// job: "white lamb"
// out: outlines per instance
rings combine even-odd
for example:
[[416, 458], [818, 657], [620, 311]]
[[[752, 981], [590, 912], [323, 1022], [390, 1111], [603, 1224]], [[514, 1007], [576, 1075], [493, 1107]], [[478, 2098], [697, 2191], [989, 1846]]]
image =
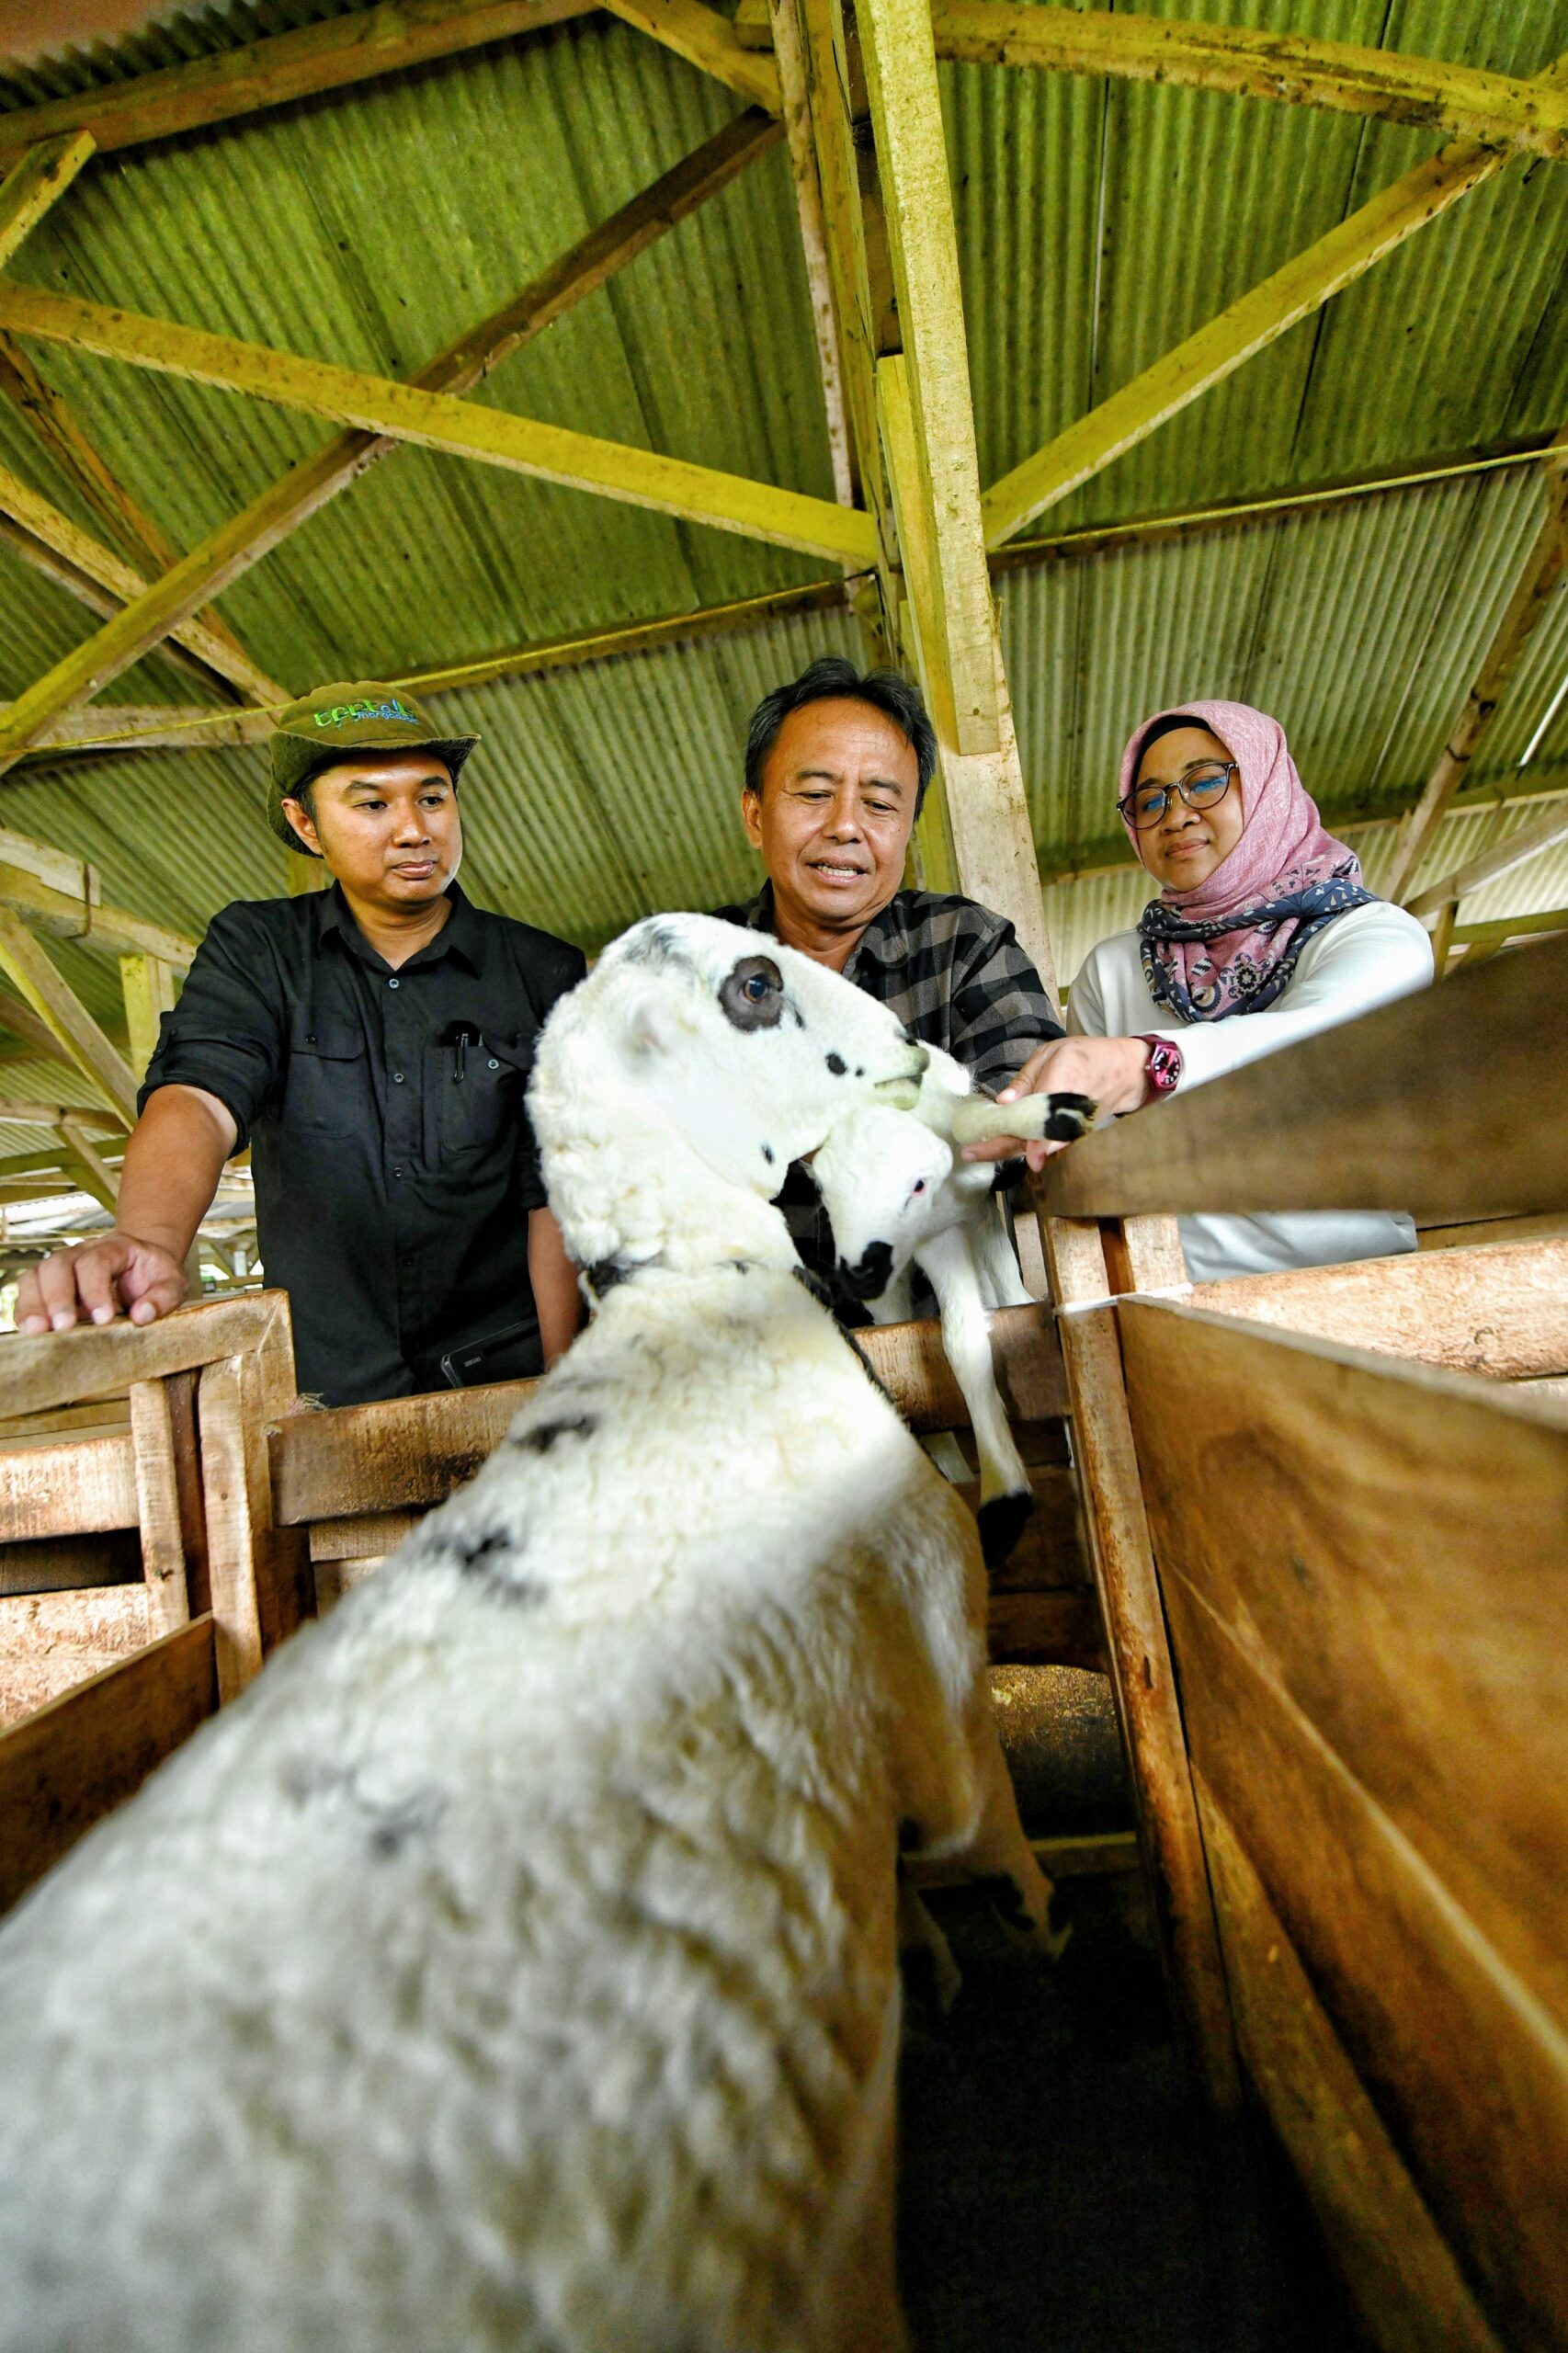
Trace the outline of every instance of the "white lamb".
[[969, 1409], [981, 1466], [980, 1530], [985, 1560], [994, 1566], [1006, 1558], [1033, 1507], [1032, 1491], [997, 1389], [990, 1345], [989, 1311], [1028, 1302], [994, 1186], [995, 1164], [962, 1160], [961, 1146], [1000, 1136], [1073, 1141], [1093, 1126], [1096, 1106], [1082, 1095], [1057, 1094], [1001, 1105], [974, 1091], [971, 1074], [954, 1058], [933, 1047], [913, 1111], [879, 1106], [853, 1108], [836, 1124], [810, 1165], [833, 1229], [839, 1282], [882, 1324], [910, 1317], [913, 1268], [924, 1273], [938, 1302], [944, 1347]]
[[983, 1577], [971, 1522], [802, 1283], [770, 1191], [847, 1102], [912, 1096], [924, 1060], [888, 1010], [808, 961], [703, 917], [639, 925], [551, 1017], [530, 1096], [553, 1204], [603, 1305], [482, 1473], [67, 1859], [0, 1933], [0, 2347], [17, 2353], [860, 2353], [901, 2347], [890, 2217], [896, 2040], [895, 1859], [899, 1847], [967, 1858], [1044, 1950], [1050, 1894], [1019, 1829], [983, 1676]]

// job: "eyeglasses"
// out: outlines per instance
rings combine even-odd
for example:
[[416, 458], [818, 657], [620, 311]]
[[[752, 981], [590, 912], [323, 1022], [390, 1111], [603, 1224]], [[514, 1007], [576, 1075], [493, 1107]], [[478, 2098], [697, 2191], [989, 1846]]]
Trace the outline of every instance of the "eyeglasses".
[[1117, 803], [1119, 810], [1136, 830], [1149, 830], [1164, 819], [1174, 792], [1188, 808], [1202, 812], [1216, 806], [1228, 791], [1232, 777], [1237, 772], [1235, 764], [1203, 763], [1189, 769], [1175, 784], [1141, 786]]

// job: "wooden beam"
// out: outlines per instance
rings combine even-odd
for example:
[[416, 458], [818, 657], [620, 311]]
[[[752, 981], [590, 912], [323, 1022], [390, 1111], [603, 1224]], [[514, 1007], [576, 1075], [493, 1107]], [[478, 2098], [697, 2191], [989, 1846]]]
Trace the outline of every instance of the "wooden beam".
[[1568, 930], [1568, 907], [1551, 911], [1500, 918], [1458, 926], [1455, 934], [1456, 946], [1497, 949], [1510, 943]]
[[1568, 1373], [1568, 1240], [1554, 1237], [1466, 1246], [1191, 1286], [1187, 1304], [1352, 1347], [1499, 1380], [1537, 1379]]
[[1568, 799], [1561, 799], [1532, 824], [1521, 827], [1459, 870], [1412, 896], [1405, 903], [1410, 912], [1423, 918], [1457, 904], [1468, 893], [1568, 838]]
[[772, 62], [742, 45], [726, 17], [699, 0], [603, 0], [611, 13], [718, 80], [754, 105], [762, 106], [777, 117], [782, 110], [778, 71]]
[[90, 132], [79, 131], [40, 141], [20, 156], [0, 184], [0, 269], [7, 264], [37, 223], [71, 184], [95, 152], [96, 143]]
[[[92, 536], [6, 468], [0, 465], [0, 510], [125, 606], [142, 597], [149, 590], [146, 576]], [[255, 701], [277, 704], [289, 699], [287, 690], [254, 665], [247, 654], [234, 653], [232, 643], [194, 617], [194, 607], [190, 615], [182, 617], [176, 632], [182, 643], [213, 671], [233, 683]]]
[[[90, 1133], [110, 1135], [123, 1141], [124, 1129], [118, 1114], [107, 1109], [0, 1098], [0, 1124], [34, 1125], [56, 1130], [68, 1110]], [[41, 1022], [38, 1027], [48, 1039], [51, 1052], [58, 1053], [59, 1048], [51, 1034]]]
[[1088, 1218], [1152, 1212], [1256, 1212], [1339, 1209], [1405, 1211], [1426, 1222], [1568, 1208], [1568, 1094], [1548, 1081], [1555, 1009], [1568, 997], [1568, 938], [1554, 938], [1306, 1040], [1094, 1133], [1049, 1163], [1040, 1188], [1052, 1214]]
[[124, 911], [100, 904], [97, 871], [90, 864], [22, 835], [0, 829], [0, 907], [21, 916], [37, 928], [61, 938], [93, 938], [95, 943], [114, 951], [152, 954], [185, 972], [195, 955], [195, 943]]
[[226, 121], [506, 40], [524, 36], [588, 12], [595, 0], [392, 0], [392, 4], [370, 8], [255, 41], [237, 50], [99, 86], [0, 117], [0, 164], [39, 140], [85, 128], [101, 151], [109, 152]]
[[[1054, 6], [1015, 6], [1011, 0], [933, 0], [932, 25], [937, 55], [947, 61], [1167, 84], [1344, 112], [1438, 131], [1562, 160], [1568, 152], [1568, 101], [1519, 78], [1430, 59], [1290, 33]], [[736, 35], [746, 47], [765, 49], [771, 40], [767, 0], [742, 0], [734, 20]]]
[[205, 1615], [135, 1652], [0, 1733], [0, 1813], [7, 1833], [0, 1842], [0, 1910], [7, 1908], [62, 1857], [87, 1829], [136, 1790], [148, 1775], [214, 1711], [217, 1704], [212, 1620]]
[[82, 1125], [68, 1112], [62, 1116], [58, 1131], [66, 1173], [114, 1218], [118, 1212], [119, 1171], [108, 1166]]
[[773, 43], [812, 310], [835, 497], [844, 505], [856, 505], [857, 475], [845, 403], [844, 367], [828, 250], [821, 179], [813, 141], [805, 56], [796, 0], [770, 0]]
[[15, 913], [0, 906], [0, 968], [54, 1034], [64, 1051], [131, 1129], [136, 1121], [136, 1085], [128, 1065], [55, 967], [34, 935]]
[[903, 347], [877, 363], [878, 398], [921, 664], [941, 749], [945, 805], [960, 890], [1007, 916], [1051, 995], [1056, 989], [1053, 956], [1044, 919], [1034, 840], [1002, 659], [981, 522], [980, 491], [956, 237], [934, 53], [924, 0], [864, 0], [858, 13]]
[[69, 1062], [51, 1031], [28, 1007], [5, 993], [0, 991], [0, 1029], [23, 1041], [38, 1055], [51, 1061]]
[[[120, 1321], [107, 1326], [81, 1325], [41, 1340], [15, 1334], [0, 1336], [0, 1414], [9, 1417], [125, 1392], [131, 1381], [166, 1378], [250, 1349], [264, 1354], [289, 1346], [288, 1295], [275, 1290], [211, 1304], [193, 1302], [144, 1327]], [[268, 1399], [267, 1415], [278, 1413], [288, 1400]]]
[[[674, 458], [497, 411], [445, 394], [176, 324], [6, 283], [0, 287], [0, 324], [109, 358], [255, 397], [371, 432], [834, 560], [860, 563], [874, 556], [873, 532], [867, 517], [824, 500]], [[0, 749], [15, 749], [24, 713], [31, 723], [37, 688], [18, 699], [0, 736]]]
[[1419, 800], [1402, 822], [1392, 864], [1382, 881], [1385, 895], [1397, 903], [1403, 898], [1466, 777], [1471, 763], [1486, 738], [1503, 696], [1535, 631], [1548, 610], [1568, 559], [1568, 473], [1560, 463], [1545, 466], [1546, 513], [1526, 556], [1505, 613], [1459, 716]]
[[[994, 547], [1097, 473], [1349, 284], [1474, 188], [1494, 176], [1507, 159], [1507, 150], [1460, 140], [1403, 176], [1226, 309], [993, 485], [983, 500], [987, 546]], [[1554, 93], [1568, 77], [1568, 61], [1540, 80], [1544, 94]]]
[[[550, 265], [510, 301], [436, 355], [412, 379], [420, 390], [458, 394], [470, 391], [498, 363], [546, 329], [715, 193], [781, 135], [778, 124], [754, 110], [733, 120]], [[233, 582], [399, 444], [396, 438], [360, 430], [339, 434], [276, 482], [142, 594], [51, 675], [48, 716], [76, 707], [170, 633], [182, 634], [196, 608]]]
[[[60, 394], [49, 384], [23, 347], [13, 337], [0, 333], [0, 391], [23, 415], [50, 460], [106, 525], [111, 536], [134, 564], [149, 563], [154, 574], [167, 571], [178, 561], [178, 552], [158, 526], [115, 478]], [[258, 678], [266, 676], [218, 611], [209, 608], [197, 616], [202, 625]]]

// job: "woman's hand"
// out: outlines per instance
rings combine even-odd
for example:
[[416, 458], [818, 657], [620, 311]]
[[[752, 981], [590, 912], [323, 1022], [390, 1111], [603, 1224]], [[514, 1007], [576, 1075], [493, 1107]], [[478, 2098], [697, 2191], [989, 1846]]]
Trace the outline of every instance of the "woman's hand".
[[[1149, 1046], [1142, 1038], [1102, 1038], [1073, 1036], [1052, 1040], [1036, 1048], [1012, 1084], [997, 1097], [1004, 1104], [1032, 1094], [1075, 1093], [1094, 1098], [1102, 1113], [1118, 1114], [1138, 1108], [1146, 1101]], [[965, 1147], [961, 1156], [972, 1162], [1018, 1157], [1020, 1147], [1017, 1140], [1001, 1138]], [[1051, 1155], [1066, 1148], [1062, 1142], [1042, 1141], [1027, 1142], [1021, 1148], [1030, 1169], [1038, 1174]]]

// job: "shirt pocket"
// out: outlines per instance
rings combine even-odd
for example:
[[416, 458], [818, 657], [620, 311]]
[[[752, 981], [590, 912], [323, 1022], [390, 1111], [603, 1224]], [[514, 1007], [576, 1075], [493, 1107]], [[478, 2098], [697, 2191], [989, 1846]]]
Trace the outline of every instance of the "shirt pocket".
[[286, 1130], [310, 1134], [344, 1136], [360, 1131], [366, 1126], [364, 1040], [358, 1027], [346, 1021], [318, 1017], [309, 1029], [301, 1019], [291, 1031], [280, 1112], [281, 1123]]
[[534, 1039], [495, 1040], [475, 1030], [466, 1044], [444, 1043], [433, 1050], [436, 1140], [442, 1165], [463, 1161], [514, 1145], [519, 1128], [526, 1127], [523, 1095], [533, 1057]]

